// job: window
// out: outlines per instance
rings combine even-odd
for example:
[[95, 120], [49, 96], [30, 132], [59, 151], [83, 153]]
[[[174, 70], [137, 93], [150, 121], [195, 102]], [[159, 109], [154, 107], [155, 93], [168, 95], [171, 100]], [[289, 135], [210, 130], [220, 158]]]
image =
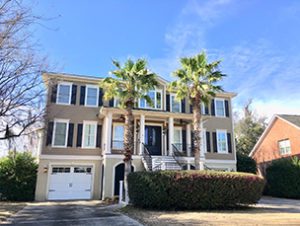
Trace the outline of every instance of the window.
[[52, 174], [55, 173], [70, 173], [70, 167], [53, 167], [52, 170]]
[[114, 124], [113, 129], [113, 135], [112, 148], [115, 149], [124, 149], [124, 126], [121, 124]]
[[67, 136], [68, 132], [69, 122], [68, 120], [55, 120], [54, 123], [53, 137], [52, 144], [53, 147], [66, 147], [67, 145]]
[[227, 135], [226, 131], [222, 130], [217, 130], [217, 149], [218, 153], [228, 153], [227, 140]]
[[216, 116], [225, 117], [225, 106], [224, 99], [215, 99], [215, 106]]
[[175, 95], [173, 94], [171, 95], [170, 96], [171, 101], [170, 99], [171, 106], [171, 112], [181, 112], [181, 102], [176, 100]]
[[162, 90], [152, 90], [148, 92], [148, 95], [152, 101], [152, 105], [147, 103], [148, 102], [144, 99], [143, 98], [139, 100], [139, 108], [157, 109], [162, 109]]
[[95, 107], [93, 106], [98, 106], [98, 102], [99, 90], [97, 86], [93, 86], [90, 85], [86, 86], [86, 97], [85, 97], [86, 99], [85, 104], [86, 102], [86, 106], [90, 106]]
[[175, 126], [174, 131], [174, 136], [173, 140], [174, 144], [179, 151], [182, 151], [183, 150], [182, 135], [182, 128], [178, 127], [176, 128]]
[[82, 147], [85, 148], [95, 148], [96, 146], [96, 134], [97, 122], [94, 122], [84, 121], [83, 126], [83, 138]]
[[206, 141], [207, 143], [206, 136], [206, 130], [204, 129], [202, 129], [201, 134], [202, 149], [205, 154], [207, 151], [207, 144]]
[[74, 173], [84, 173], [91, 174], [91, 169], [93, 168], [89, 167], [74, 167]]
[[120, 102], [118, 98], [114, 98], [114, 102], [113, 106], [115, 107], [119, 107]]
[[282, 140], [278, 142], [279, 146], [279, 151], [281, 155], [291, 154], [289, 153], [291, 153], [291, 149], [290, 140], [288, 139], [284, 140]]
[[71, 105], [70, 104], [71, 100], [71, 96], [72, 84], [70, 83], [61, 83], [57, 85], [59, 86], [58, 87], [57, 98], [56, 103], [61, 104]]

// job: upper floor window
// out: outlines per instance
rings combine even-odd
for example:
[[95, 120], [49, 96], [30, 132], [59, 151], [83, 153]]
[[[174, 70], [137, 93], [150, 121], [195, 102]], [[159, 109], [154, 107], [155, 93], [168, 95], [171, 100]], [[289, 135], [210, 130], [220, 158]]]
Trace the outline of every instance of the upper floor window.
[[227, 138], [227, 134], [225, 130], [217, 130], [217, 149], [218, 153], [228, 153]]
[[95, 148], [96, 146], [96, 136], [97, 122], [84, 121], [83, 126], [83, 138], [82, 147], [85, 148]]
[[56, 103], [61, 104], [65, 104], [69, 105], [71, 102], [71, 96], [72, 84], [70, 83], [60, 83], [59, 85], [58, 83], [57, 98]]
[[216, 97], [215, 102], [215, 104], [216, 116], [225, 117], [225, 103], [224, 99], [217, 99]]
[[58, 119], [54, 121], [53, 137], [52, 144], [53, 147], [67, 147], [67, 137], [69, 124], [69, 120]]
[[95, 107], [93, 106], [98, 106], [99, 89], [97, 86], [88, 85], [87, 87], [86, 85], [86, 89], [85, 104], [86, 106], [90, 106]]
[[143, 98], [139, 100], [139, 108], [159, 109], [162, 109], [162, 90], [152, 90], [148, 92], [148, 96], [149, 96], [152, 102], [152, 105], [147, 103], [148, 102], [144, 99]]
[[124, 147], [124, 128], [123, 124], [114, 124], [113, 127], [113, 135], [112, 148], [115, 149], [123, 149]]
[[170, 96], [171, 101], [170, 99], [171, 105], [171, 112], [181, 112], [181, 102], [176, 100], [175, 96], [176, 95], [172, 94]]
[[291, 148], [290, 141], [291, 140], [288, 139], [284, 140], [278, 141], [280, 154], [283, 155], [290, 154], [291, 152]]

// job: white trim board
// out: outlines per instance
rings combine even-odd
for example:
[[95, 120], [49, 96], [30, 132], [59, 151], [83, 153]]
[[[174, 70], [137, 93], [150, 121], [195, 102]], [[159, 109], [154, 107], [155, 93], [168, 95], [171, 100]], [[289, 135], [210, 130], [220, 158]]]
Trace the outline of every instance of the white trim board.
[[40, 154], [39, 159], [44, 160], [103, 160], [103, 157], [99, 156], [95, 156], [79, 155], [41, 155]]

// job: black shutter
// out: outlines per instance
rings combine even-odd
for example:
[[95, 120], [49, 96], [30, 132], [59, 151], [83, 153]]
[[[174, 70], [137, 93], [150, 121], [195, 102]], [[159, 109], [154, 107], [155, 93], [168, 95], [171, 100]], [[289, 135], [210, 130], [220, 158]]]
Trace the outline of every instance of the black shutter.
[[211, 148], [210, 137], [210, 132], [206, 131], [206, 144], [207, 152], [211, 152]]
[[71, 104], [76, 105], [76, 101], [77, 89], [77, 85], [72, 85], [72, 93], [71, 100]]
[[80, 105], [85, 105], [85, 97], [86, 87], [85, 86], [81, 86], [80, 89]]
[[193, 107], [190, 103], [190, 113], [193, 113]]
[[98, 106], [102, 106], [103, 104], [103, 89], [100, 88], [99, 91], [99, 97], [98, 102]]
[[186, 144], [186, 130], [182, 130], [182, 149], [183, 151], [187, 151]]
[[109, 107], [114, 107], [114, 98], [113, 98], [109, 100]]
[[77, 127], [77, 144], [76, 145], [77, 147], [81, 147], [82, 145], [82, 138], [83, 124], [78, 124]]
[[51, 145], [52, 141], [52, 137], [53, 131], [54, 122], [49, 122], [48, 125], [47, 131], [47, 135], [46, 146]]
[[56, 84], [52, 86], [51, 93], [51, 101], [52, 103], [56, 103], [57, 93], [57, 91], [58, 85]]
[[211, 101], [211, 115], [215, 116], [215, 103], [213, 98]]
[[185, 99], [182, 99], [181, 102], [181, 112], [184, 113], [185, 113]]
[[209, 115], [209, 111], [208, 104], [205, 104], [205, 115]]
[[166, 111], [170, 111], [170, 96], [168, 93], [166, 96]]
[[73, 123], [69, 123], [68, 138], [67, 146], [70, 147], [74, 146], [73, 145], [73, 139], [74, 129], [74, 125]]
[[228, 100], [225, 100], [225, 109], [226, 117], [229, 117], [229, 105]]
[[228, 151], [230, 153], [232, 153], [232, 147], [231, 138], [231, 134], [229, 133], [227, 133], [227, 137]]
[[[169, 130], [166, 130], [166, 134], [167, 144], [167, 150], [169, 150], [169, 141], [168, 143], [169, 139]], [[168, 152], [168, 154], [169, 154], [169, 153]]]
[[192, 141], [191, 145], [190, 149], [191, 147], [191, 155], [194, 156], [194, 133], [195, 132], [191, 131], [191, 141]]
[[102, 129], [101, 125], [97, 125], [97, 136], [96, 143], [96, 147], [100, 148], [101, 146], [101, 127]]
[[214, 132], [212, 133], [213, 137], [213, 152], [217, 152], [215, 153], [219, 152], [217, 150], [217, 137], [216, 132]]

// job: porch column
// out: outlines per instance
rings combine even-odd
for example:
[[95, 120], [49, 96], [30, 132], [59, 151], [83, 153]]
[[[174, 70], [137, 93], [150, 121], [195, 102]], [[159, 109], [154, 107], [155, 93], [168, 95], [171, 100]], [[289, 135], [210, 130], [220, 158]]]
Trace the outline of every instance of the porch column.
[[104, 149], [105, 154], [110, 154], [111, 152], [111, 144], [112, 140], [111, 142], [112, 136], [111, 138], [112, 132], [112, 114], [110, 111], [105, 118], [105, 134], [106, 134], [105, 138]]
[[168, 142], [169, 150], [169, 155], [170, 157], [173, 153], [172, 148], [172, 144], [174, 143], [173, 138], [174, 140], [174, 121], [173, 117], [170, 117], [168, 122], [169, 138]]
[[145, 117], [146, 116], [142, 115], [140, 117], [140, 136], [139, 149], [140, 147], [139, 151], [139, 155], [142, 155], [143, 153], [143, 144], [145, 140]]
[[200, 170], [204, 170], [205, 155], [203, 147], [205, 146], [203, 145], [205, 141], [202, 139], [204, 138], [203, 133], [203, 124], [202, 120], [200, 124], [201, 132], [201, 137], [200, 148], [201, 146], [200, 151], [201, 149], [200, 154]]
[[191, 147], [192, 143], [191, 136], [191, 126], [192, 125], [188, 124], [186, 126], [186, 140], [187, 156], [190, 157], [191, 155]]

